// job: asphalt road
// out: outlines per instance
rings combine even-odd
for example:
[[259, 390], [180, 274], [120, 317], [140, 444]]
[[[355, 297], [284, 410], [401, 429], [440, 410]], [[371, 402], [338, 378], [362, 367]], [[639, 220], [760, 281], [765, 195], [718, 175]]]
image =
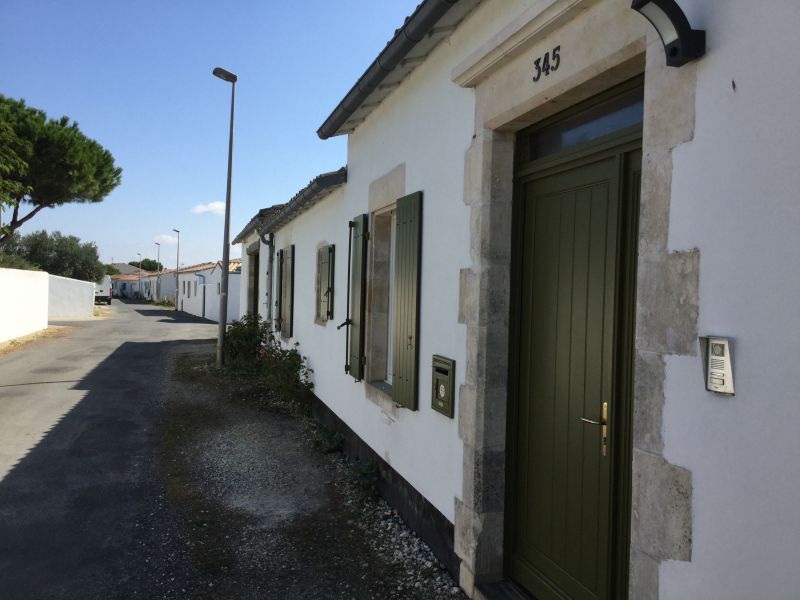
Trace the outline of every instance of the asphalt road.
[[167, 572], [178, 590], [181, 579], [192, 580], [192, 562], [179, 547], [161, 541], [175, 538], [176, 521], [152, 456], [158, 443], [158, 425], [168, 369], [173, 354], [214, 338], [217, 325], [154, 307], [113, 301], [110, 318], [70, 324], [74, 328], [60, 337], [35, 342], [0, 358], [0, 597], [4, 600], [64, 598], [151, 598]]
[[438, 600], [462, 597], [443, 567], [385, 503], [363, 497], [363, 483], [342, 454], [318, 450], [333, 438], [318, 438], [294, 413], [248, 379], [218, 372], [212, 367], [216, 325], [145, 305], [113, 302], [110, 318], [74, 324], [62, 336], [36, 341], [0, 357], [0, 600], [101, 600], [124, 599], [199, 600]]

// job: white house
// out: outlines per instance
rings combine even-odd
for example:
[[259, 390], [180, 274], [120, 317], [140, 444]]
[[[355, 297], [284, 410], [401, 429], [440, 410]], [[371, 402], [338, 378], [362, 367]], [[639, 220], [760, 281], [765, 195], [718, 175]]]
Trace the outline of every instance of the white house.
[[204, 292], [207, 284], [207, 278], [216, 263], [213, 262], [206, 262], [188, 266], [181, 267], [178, 277], [178, 292], [177, 309], [197, 316], [204, 317], [206, 313], [206, 304], [207, 298]]
[[140, 298], [151, 299], [151, 294], [154, 289], [149, 278], [155, 274], [147, 271], [137, 271], [132, 273], [122, 274], [112, 276], [112, 287], [114, 298]]
[[287, 343], [298, 343], [314, 371], [315, 412], [346, 435], [348, 449], [379, 464], [383, 491], [475, 598], [604, 599], [795, 598], [800, 587], [800, 403], [791, 376], [800, 357], [795, 335], [800, 319], [792, 301], [799, 296], [800, 154], [797, 113], [800, 4], [655, 0], [628, 0], [423, 0], [317, 132], [321, 138], [348, 134], [348, 169], [320, 175], [281, 208], [261, 211], [236, 239], [243, 254], [242, 308], [268, 317]]
[[[241, 263], [241, 259], [229, 259], [229, 266], [227, 306], [227, 315], [226, 322], [230, 323], [240, 318]], [[205, 317], [213, 321], [219, 322], [219, 315], [220, 303], [219, 298], [221, 291], [222, 261], [218, 261], [209, 274], [205, 289], [207, 296]]]
[[[219, 303], [221, 275], [221, 261], [198, 264], [180, 268], [178, 282], [178, 309], [185, 312], [210, 320], [217, 321], [219, 317]], [[227, 323], [238, 319], [240, 315], [239, 308], [240, 302], [239, 298], [241, 261], [237, 259], [230, 259], [228, 306]]]

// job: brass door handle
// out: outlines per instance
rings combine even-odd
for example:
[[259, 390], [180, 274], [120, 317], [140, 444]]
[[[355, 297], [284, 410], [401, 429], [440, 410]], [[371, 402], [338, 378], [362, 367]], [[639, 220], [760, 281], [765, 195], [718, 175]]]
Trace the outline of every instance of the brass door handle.
[[580, 421], [587, 424], [596, 425], [601, 426], [601, 448], [602, 456], [607, 456], [608, 446], [608, 403], [604, 402], [602, 406], [602, 415], [601, 420], [597, 421], [583, 417], [580, 418]]

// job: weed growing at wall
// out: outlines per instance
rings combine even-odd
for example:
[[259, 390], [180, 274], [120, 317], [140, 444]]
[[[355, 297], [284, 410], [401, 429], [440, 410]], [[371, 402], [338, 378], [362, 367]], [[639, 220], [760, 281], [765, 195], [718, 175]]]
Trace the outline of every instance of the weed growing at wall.
[[379, 494], [378, 485], [380, 475], [378, 465], [374, 462], [355, 462], [352, 468], [358, 494], [362, 500], [372, 500], [378, 498]]
[[303, 404], [307, 395], [313, 388], [311, 378], [313, 371], [308, 367], [307, 358], [300, 353], [298, 344], [285, 349], [279, 339], [269, 328], [266, 322], [258, 315], [247, 315], [229, 327], [224, 347], [225, 363], [228, 370], [236, 373], [255, 376], [272, 393], [285, 402]]

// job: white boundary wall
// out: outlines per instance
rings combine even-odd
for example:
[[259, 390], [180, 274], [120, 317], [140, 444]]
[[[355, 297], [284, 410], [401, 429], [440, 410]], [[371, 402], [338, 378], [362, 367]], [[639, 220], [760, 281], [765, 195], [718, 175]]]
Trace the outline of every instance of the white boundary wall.
[[49, 275], [44, 272], [0, 268], [0, 343], [27, 335], [46, 328], [48, 324], [48, 299]]
[[91, 282], [84, 281], [52, 275], [49, 275], [48, 307], [50, 320], [68, 320], [89, 319], [93, 318], [95, 285]]

